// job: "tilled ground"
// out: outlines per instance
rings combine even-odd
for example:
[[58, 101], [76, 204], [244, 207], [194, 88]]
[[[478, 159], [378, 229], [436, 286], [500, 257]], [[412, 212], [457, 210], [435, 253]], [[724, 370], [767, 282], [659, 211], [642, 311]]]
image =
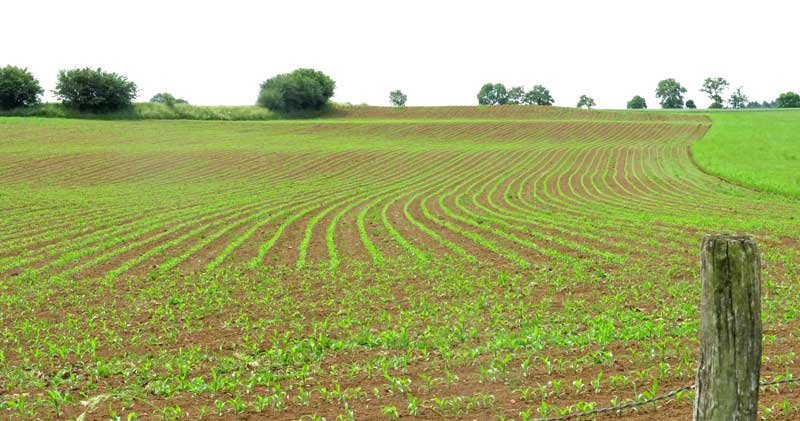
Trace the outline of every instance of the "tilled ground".
[[[726, 231], [752, 233], [760, 244], [764, 260], [765, 380], [799, 374], [794, 360], [798, 351], [799, 202], [727, 184], [695, 168], [687, 148], [709, 128], [702, 116], [511, 109], [505, 115], [458, 108], [365, 111], [348, 119], [287, 122], [136, 122], [0, 119], [0, 349], [0, 416], [47, 419], [55, 416], [106, 419], [133, 413], [142, 418], [314, 419], [375, 418], [535, 419], [644, 399], [693, 382], [697, 348], [698, 247], [704, 233]], [[634, 419], [686, 419], [691, 409], [691, 391], [620, 415]], [[797, 417], [798, 387], [764, 388], [761, 415], [782, 418]]]

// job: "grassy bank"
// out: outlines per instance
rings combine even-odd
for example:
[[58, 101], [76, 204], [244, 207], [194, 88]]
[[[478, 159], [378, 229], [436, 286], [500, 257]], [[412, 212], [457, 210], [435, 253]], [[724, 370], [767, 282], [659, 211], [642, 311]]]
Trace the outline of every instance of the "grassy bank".
[[31, 107], [19, 108], [7, 111], [0, 111], [0, 116], [35, 117], [74, 118], [120, 120], [154, 119], [185, 120], [272, 120], [286, 117], [274, 113], [262, 107], [254, 106], [202, 106], [186, 104], [177, 104], [171, 107], [164, 104], [148, 103], [138, 103], [129, 108], [111, 113], [98, 114], [76, 111], [59, 104], [49, 103]]
[[692, 146], [692, 150], [697, 162], [702, 168], [710, 173], [743, 185], [770, 192], [800, 197], [800, 127], [800, 110], [718, 112], [708, 114], [712, 118], [713, 124], [707, 135]]

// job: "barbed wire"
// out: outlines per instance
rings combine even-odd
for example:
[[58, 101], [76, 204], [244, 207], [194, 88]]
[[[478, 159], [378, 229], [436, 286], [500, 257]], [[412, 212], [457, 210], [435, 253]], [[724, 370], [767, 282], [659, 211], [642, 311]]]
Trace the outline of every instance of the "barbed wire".
[[793, 376], [788, 378], [784, 379], [767, 382], [762, 381], [760, 384], [761, 387], [773, 385], [776, 385], [790, 383], [800, 383], [800, 379], [794, 379]]
[[[635, 400], [620, 405], [600, 408], [593, 410], [563, 415], [556, 417], [537, 418], [532, 421], [558, 421], [573, 420], [585, 417], [600, 415], [610, 413], [619, 413], [629, 409], [637, 408], [643, 406], [673, 397], [684, 391], [692, 390], [696, 388], [696, 384], [693, 384], [681, 387], [664, 394], [660, 395], [644, 400]], [[790, 377], [785, 379], [770, 381], [762, 381], [759, 383], [760, 387], [792, 383], [800, 383], [800, 379], [795, 379]]]

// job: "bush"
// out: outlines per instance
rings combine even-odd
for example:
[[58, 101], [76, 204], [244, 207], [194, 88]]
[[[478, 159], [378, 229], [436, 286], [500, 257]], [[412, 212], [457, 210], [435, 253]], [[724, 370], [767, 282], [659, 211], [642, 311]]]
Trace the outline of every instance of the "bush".
[[[697, 107], [694, 101], [690, 99], [686, 101], [685, 106], [688, 109], [696, 109]], [[708, 108], [712, 108], [714, 107], [710, 107]]]
[[800, 108], [800, 95], [794, 92], [789, 92], [783, 93], [777, 98], [776, 103], [776, 108]]
[[627, 107], [629, 109], [647, 109], [647, 107], [646, 100], [642, 97], [638, 95], [635, 95], [629, 102], [628, 100]]
[[404, 107], [407, 100], [407, 95], [400, 90], [396, 90], [391, 92], [390, 93], [390, 102], [393, 106]]
[[7, 110], [15, 108], [37, 104], [43, 91], [38, 82], [28, 70], [10, 65], [0, 68], [0, 109]]
[[585, 108], [590, 109], [595, 106], [596, 106], [596, 103], [594, 99], [585, 95], [581, 95], [578, 102], [576, 107], [578, 108], [587, 107]]
[[279, 113], [288, 113], [308, 111], [318, 111], [322, 110], [334, 93], [335, 83], [331, 78], [319, 71], [312, 69], [299, 69], [287, 74], [281, 74], [262, 82], [257, 104]]
[[169, 107], [173, 107], [177, 104], [189, 104], [186, 100], [177, 98], [171, 94], [166, 92], [157, 94], [150, 99], [150, 103], [158, 103], [167, 105]]
[[62, 100], [63, 104], [70, 108], [84, 112], [104, 113], [119, 110], [130, 106], [137, 93], [137, 88], [135, 83], [128, 81], [126, 77], [113, 73], [105, 72], [100, 69], [83, 68], [81, 69], [61, 70], [58, 75], [58, 79], [55, 91], [56, 96]]

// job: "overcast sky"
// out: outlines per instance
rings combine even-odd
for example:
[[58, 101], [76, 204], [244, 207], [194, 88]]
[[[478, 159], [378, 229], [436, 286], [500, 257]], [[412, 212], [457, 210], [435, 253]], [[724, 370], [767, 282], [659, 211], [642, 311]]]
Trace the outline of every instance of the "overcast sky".
[[672, 76], [689, 89], [687, 96], [702, 106], [710, 102], [697, 90], [707, 76], [725, 76], [734, 87], [741, 85], [752, 100], [773, 99], [786, 90], [800, 91], [799, 1], [759, 0], [637, 0], [481, 1], [281, 1], [69, 0], [0, 0], [0, 65], [11, 64], [28, 68], [40, 79], [50, 101], [58, 69], [90, 66], [121, 73], [138, 84], [140, 101], [165, 90], [196, 104], [254, 104], [260, 83], [271, 76], [305, 66], [322, 70], [337, 82], [335, 101], [388, 106], [388, 91], [400, 88], [409, 96], [408, 105], [476, 105], [476, 93], [484, 82], [503, 82], [506, 86], [543, 84], [551, 90], [557, 105], [574, 106], [581, 93], [593, 96], [600, 108], [623, 108], [632, 95], [643, 95], [652, 109], [657, 103], [653, 92], [658, 81]]

